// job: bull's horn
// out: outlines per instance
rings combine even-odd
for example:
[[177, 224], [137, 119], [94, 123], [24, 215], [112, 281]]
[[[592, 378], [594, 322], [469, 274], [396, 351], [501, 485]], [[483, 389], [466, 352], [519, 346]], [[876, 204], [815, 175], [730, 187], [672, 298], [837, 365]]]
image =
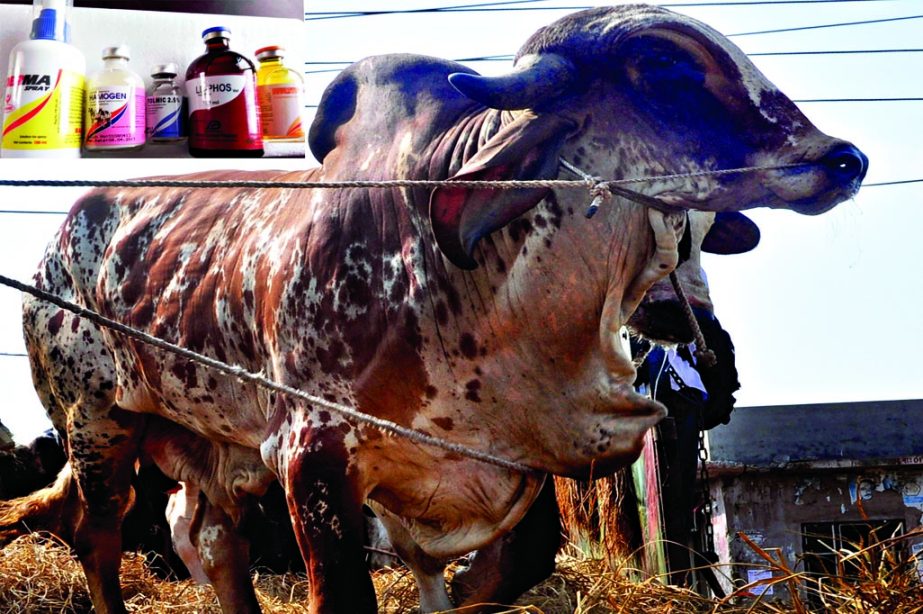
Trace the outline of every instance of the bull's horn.
[[543, 102], [564, 93], [576, 76], [576, 70], [572, 63], [562, 56], [555, 54], [523, 55], [512, 72], [502, 76], [491, 77], [462, 73], [454, 73], [448, 76], [450, 82], [459, 92], [472, 99], [491, 108], [509, 110], [535, 108]]

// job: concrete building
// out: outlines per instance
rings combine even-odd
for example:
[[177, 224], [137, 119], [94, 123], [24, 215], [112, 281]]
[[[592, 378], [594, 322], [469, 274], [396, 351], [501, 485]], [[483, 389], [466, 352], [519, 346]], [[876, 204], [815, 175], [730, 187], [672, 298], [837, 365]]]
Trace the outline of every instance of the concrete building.
[[[709, 488], [715, 505], [712, 518], [717, 552], [725, 575], [721, 580], [726, 590], [771, 575], [764, 560], [738, 533], [743, 533], [758, 546], [782, 557], [794, 571], [833, 569], [836, 556], [828, 547], [845, 547], [867, 537], [870, 526], [879, 526], [878, 537], [884, 538], [895, 532], [905, 534], [923, 525], [923, 400], [909, 400], [745, 408], [736, 409], [729, 424], [709, 431]], [[754, 589], [755, 594], [764, 590], [766, 599], [786, 599], [787, 591], [780, 586]], [[903, 544], [913, 552], [923, 552], [923, 534]], [[923, 554], [919, 554], [917, 566], [923, 580]]]

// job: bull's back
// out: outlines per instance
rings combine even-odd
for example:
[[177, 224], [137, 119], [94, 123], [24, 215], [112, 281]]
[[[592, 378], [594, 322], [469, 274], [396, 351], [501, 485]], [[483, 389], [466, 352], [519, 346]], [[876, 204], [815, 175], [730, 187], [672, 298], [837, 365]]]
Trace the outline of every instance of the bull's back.
[[[171, 341], [231, 362], [257, 364], [261, 341], [247, 325], [261, 316], [253, 297], [259, 295], [261, 274], [265, 284], [272, 258], [285, 259], [295, 247], [287, 246], [285, 234], [296, 235], [298, 223], [311, 218], [309, 198], [299, 203], [296, 191], [234, 188], [206, 189], [144, 187], [95, 190], [77, 201], [47, 250], [34, 280], [39, 287], [111, 318]], [[57, 428], [65, 426], [64, 408], [79, 400], [102, 406], [118, 403], [130, 410], [167, 412], [186, 394], [200, 402], [208, 398], [212, 376], [113, 334], [50, 304], [29, 298], [24, 301], [24, 327], [37, 391]], [[172, 179], [207, 180], [305, 180], [304, 174], [226, 172], [198, 173]]]

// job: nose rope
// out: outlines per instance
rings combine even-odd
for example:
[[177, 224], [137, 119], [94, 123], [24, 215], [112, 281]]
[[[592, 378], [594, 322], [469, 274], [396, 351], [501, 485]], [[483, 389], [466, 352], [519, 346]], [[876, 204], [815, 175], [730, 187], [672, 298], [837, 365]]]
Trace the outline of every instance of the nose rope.
[[[651, 206], [649, 202], [657, 199], [620, 187], [614, 184], [631, 182], [631, 180], [607, 181], [590, 175], [562, 158], [558, 158], [561, 166], [575, 174], [585, 181], [593, 198], [585, 214], [588, 219], [593, 217], [602, 203], [610, 201], [614, 193], [644, 205]], [[717, 359], [715, 353], [707, 347], [706, 341], [677, 275], [675, 270], [669, 274], [670, 280], [693, 334], [696, 345], [695, 356], [698, 363], [705, 367], [715, 366]], [[700, 176], [736, 173], [806, 165], [805, 164], [784, 165], [773, 167], [752, 167], [714, 171], [707, 171], [663, 176], [662, 179], [681, 178], [688, 178]], [[636, 368], [643, 362], [643, 358], [636, 364]], [[662, 206], [655, 207], [662, 210]]]
[[670, 280], [694, 336], [696, 347], [694, 354], [697, 360], [697, 364], [707, 368], [714, 366], [717, 362], [717, 358], [715, 353], [707, 347], [703, 334], [675, 270], [669, 274]]
[[559, 162], [562, 167], [581, 178], [590, 192], [592, 199], [584, 216], [589, 219], [593, 217], [601, 205], [611, 200], [613, 193], [642, 205], [653, 208], [666, 213], [675, 212], [678, 208], [662, 202], [659, 198], [650, 196], [620, 186], [627, 184], [655, 181], [665, 181], [734, 174], [739, 174], [771, 170], [781, 170], [817, 165], [805, 162], [775, 165], [743, 167], [728, 169], [706, 170], [645, 177], [609, 180], [587, 173], [563, 158], [559, 158]]

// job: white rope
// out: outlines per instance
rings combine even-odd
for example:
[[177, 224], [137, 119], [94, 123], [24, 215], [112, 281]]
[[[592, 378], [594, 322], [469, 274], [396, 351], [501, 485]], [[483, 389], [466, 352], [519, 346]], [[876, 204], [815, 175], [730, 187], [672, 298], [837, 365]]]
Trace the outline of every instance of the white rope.
[[[503, 181], [489, 180], [423, 180], [399, 179], [395, 180], [317, 181], [229, 180], [186, 180], [164, 179], [114, 180], [54, 180], [26, 179], [22, 180], [0, 179], [0, 187], [165, 187], [188, 188], [254, 188], [301, 189], [384, 188], [418, 187], [423, 188], [462, 187], [473, 189], [592, 188], [601, 183], [615, 193], [614, 187], [628, 184], [723, 175], [811, 166], [807, 163], [733, 168], [611, 180], [592, 178], [593, 182], [569, 180], [507, 180]], [[569, 170], [582, 174], [582, 172], [568, 166]]]

